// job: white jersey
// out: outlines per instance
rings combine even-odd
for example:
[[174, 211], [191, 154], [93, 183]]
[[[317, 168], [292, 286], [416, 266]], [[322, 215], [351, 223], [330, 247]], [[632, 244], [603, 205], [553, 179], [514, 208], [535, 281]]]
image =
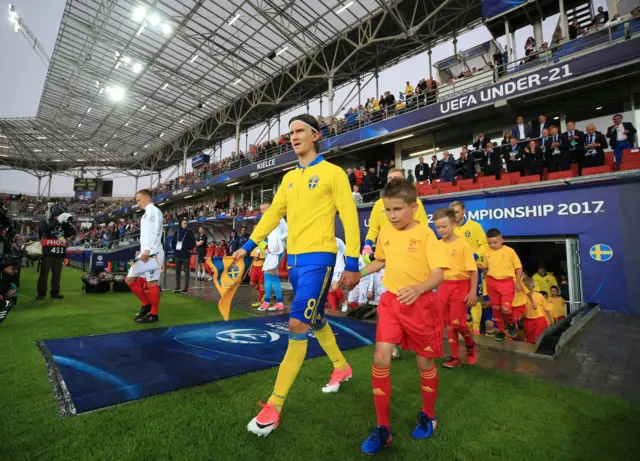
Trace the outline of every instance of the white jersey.
[[163, 252], [162, 240], [163, 218], [161, 210], [150, 203], [145, 207], [143, 215], [140, 222], [140, 242], [141, 252], [147, 251], [148, 249], [151, 255]]
[[345, 268], [346, 262], [345, 258], [346, 250], [346, 246], [344, 242], [340, 239], [336, 237], [336, 242], [338, 251], [336, 257], [336, 261], [332, 278], [332, 282], [336, 282], [340, 279]]
[[[367, 275], [369, 276], [362, 277], [357, 285], [349, 292], [348, 299], [349, 302], [355, 302], [359, 304], [363, 304], [367, 303], [368, 297], [368, 293], [373, 291], [373, 275]], [[362, 255], [359, 258], [359, 270], [365, 267], [364, 261], [362, 259]]]
[[379, 271], [374, 273], [371, 275], [372, 279], [372, 283], [374, 296], [374, 304], [378, 304], [382, 294], [387, 291], [386, 287], [382, 283], [382, 281], [385, 269], [384, 268]]
[[267, 242], [267, 252], [263, 267], [263, 271], [275, 270], [279, 264], [286, 247], [286, 241], [288, 234], [288, 227], [285, 220], [281, 218], [279, 225], [268, 235]]

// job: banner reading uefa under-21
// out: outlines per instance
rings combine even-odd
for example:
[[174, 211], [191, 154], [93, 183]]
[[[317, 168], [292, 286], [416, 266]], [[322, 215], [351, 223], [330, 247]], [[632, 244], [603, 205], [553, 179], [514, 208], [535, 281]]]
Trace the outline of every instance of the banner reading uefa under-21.
[[[640, 261], [640, 246], [635, 244], [628, 213], [620, 211], [632, 205], [632, 196], [640, 197], [640, 183], [604, 186], [600, 185], [515, 193], [495, 194], [462, 198], [466, 208], [466, 216], [480, 223], [484, 229], [497, 228], [507, 237], [579, 237], [584, 302], [599, 303], [604, 310], [640, 315], [640, 306], [626, 301], [634, 298], [632, 291], [640, 290], [630, 281], [637, 279], [638, 269], [632, 267], [633, 261]], [[424, 200], [425, 209], [433, 229], [432, 217], [434, 212], [440, 208], [448, 207], [453, 199], [441, 200]], [[367, 232], [371, 207], [358, 209], [362, 242]], [[342, 225], [338, 224], [338, 234], [343, 236]]]

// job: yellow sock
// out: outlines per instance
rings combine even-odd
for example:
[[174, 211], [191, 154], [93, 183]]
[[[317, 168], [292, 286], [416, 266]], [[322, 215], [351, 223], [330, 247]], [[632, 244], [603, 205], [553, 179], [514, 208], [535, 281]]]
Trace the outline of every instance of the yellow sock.
[[289, 391], [293, 383], [306, 356], [308, 339], [308, 335], [304, 332], [299, 334], [290, 334], [287, 351], [280, 365], [273, 393], [267, 401], [280, 409], [283, 405]]
[[482, 315], [482, 307], [481, 303], [478, 302], [477, 304], [471, 307], [472, 325], [471, 331], [480, 331], [480, 326]]
[[335, 368], [345, 369], [347, 365], [347, 362], [338, 346], [333, 332], [329, 324], [325, 322], [325, 325], [314, 332], [317, 339], [321, 346], [332, 362]]

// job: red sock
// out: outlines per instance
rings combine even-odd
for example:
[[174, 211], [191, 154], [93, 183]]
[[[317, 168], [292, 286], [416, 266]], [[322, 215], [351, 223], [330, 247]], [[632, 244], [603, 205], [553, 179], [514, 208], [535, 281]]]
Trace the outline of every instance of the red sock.
[[505, 332], [504, 323], [502, 313], [500, 306], [492, 306], [493, 319], [495, 326], [498, 330], [499, 331], [503, 333]]
[[470, 347], [474, 345], [475, 343], [472, 337], [472, 335], [467, 325], [460, 326], [457, 330], [463, 338], [465, 343], [465, 347]]
[[454, 329], [450, 327], [447, 327], [447, 333], [448, 341], [451, 353], [451, 357], [455, 359], [459, 359], [459, 345], [458, 330]]
[[255, 290], [258, 292], [258, 301], [263, 301], [264, 296], [265, 292], [261, 289], [259, 288]]
[[509, 307], [503, 307], [503, 313], [504, 319], [508, 325], [514, 323], [513, 310]]
[[149, 286], [147, 295], [152, 305], [150, 314], [154, 315], [158, 315], [159, 304], [160, 302], [160, 288], [157, 284], [153, 286]]
[[345, 300], [345, 296], [343, 291], [339, 289], [335, 291], [339, 305], [340, 305], [344, 304]]
[[138, 278], [129, 286], [131, 290], [137, 297], [140, 301], [143, 306], [145, 306], [151, 303], [148, 298], [145, 292], [144, 285], [144, 281], [142, 278]]
[[379, 368], [374, 365], [372, 367], [372, 384], [374, 397], [374, 401], [377, 417], [377, 425], [390, 428], [389, 416], [390, 410], [391, 388], [390, 371], [390, 367], [383, 368]]
[[353, 309], [357, 308], [359, 304], [357, 303], [359, 302], [349, 302], [349, 308]]
[[336, 292], [332, 291], [328, 291], [330, 292], [327, 295], [327, 301], [329, 304], [332, 310], [336, 310], [337, 308], [337, 301]]
[[437, 397], [438, 383], [438, 376], [435, 364], [430, 370], [424, 371], [420, 370], [423, 405], [422, 411], [431, 418], [435, 418], [435, 405]]

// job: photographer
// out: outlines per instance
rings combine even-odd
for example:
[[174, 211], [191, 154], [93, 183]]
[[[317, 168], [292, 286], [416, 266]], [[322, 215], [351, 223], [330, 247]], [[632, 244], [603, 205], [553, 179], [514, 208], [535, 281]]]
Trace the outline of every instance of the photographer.
[[51, 290], [50, 294], [52, 299], [64, 299], [60, 292], [60, 282], [64, 259], [66, 254], [67, 240], [75, 234], [75, 230], [72, 224], [72, 216], [68, 213], [63, 213], [61, 208], [55, 206], [51, 208], [49, 219], [45, 222], [41, 223], [40, 230], [40, 234], [42, 249], [42, 259], [37, 287], [37, 295], [36, 300], [43, 300], [46, 296], [49, 272], [52, 271]]
[[11, 309], [16, 304], [17, 296], [17, 284], [20, 267], [20, 261], [6, 254], [4, 255], [0, 255], [0, 323], [2, 323]]

